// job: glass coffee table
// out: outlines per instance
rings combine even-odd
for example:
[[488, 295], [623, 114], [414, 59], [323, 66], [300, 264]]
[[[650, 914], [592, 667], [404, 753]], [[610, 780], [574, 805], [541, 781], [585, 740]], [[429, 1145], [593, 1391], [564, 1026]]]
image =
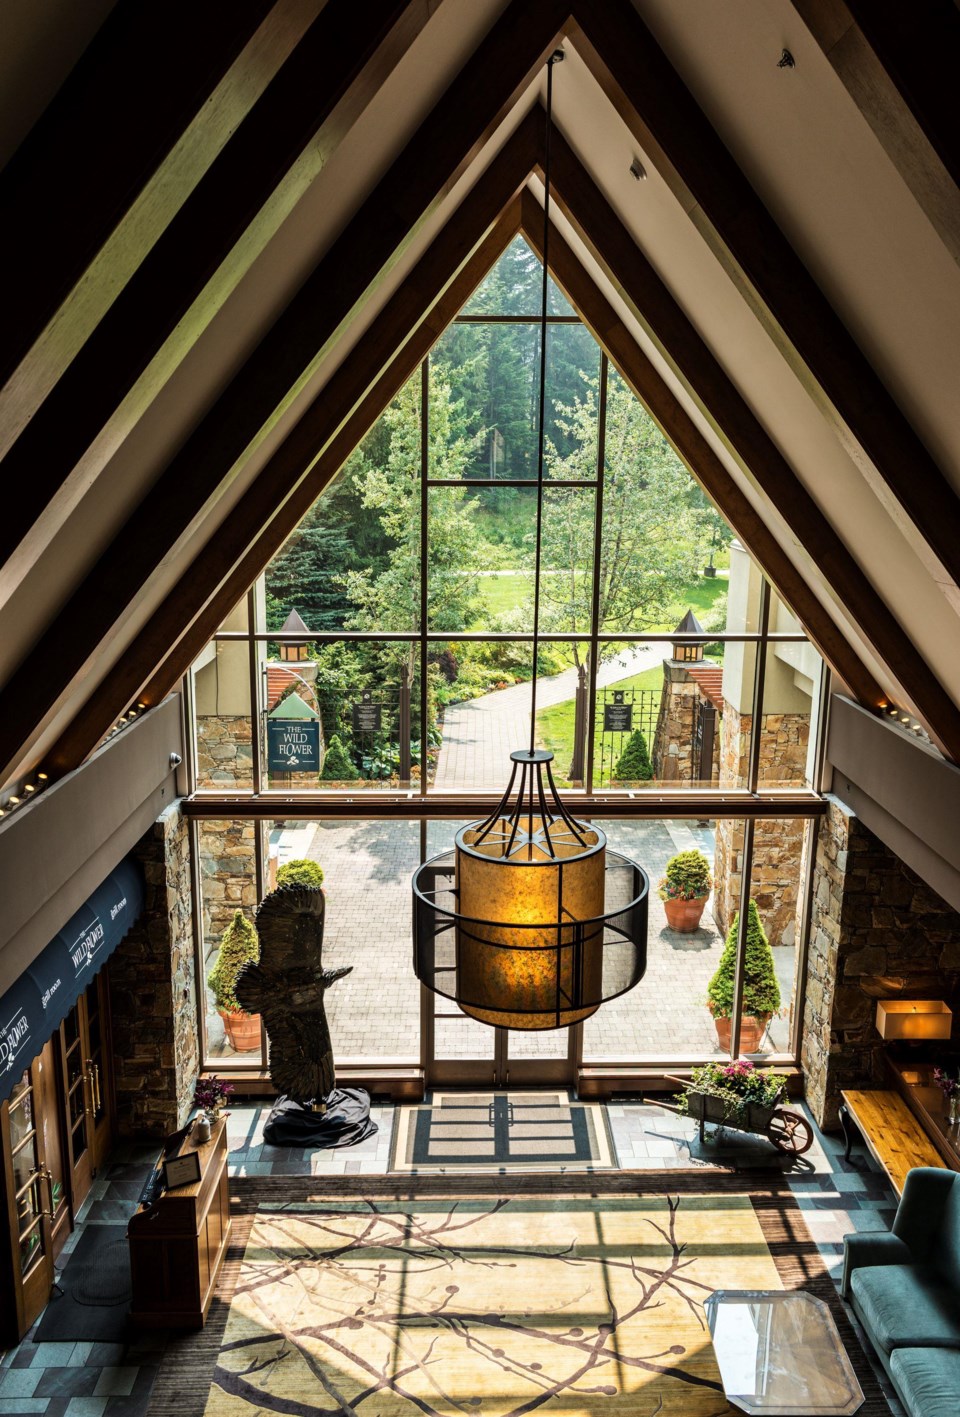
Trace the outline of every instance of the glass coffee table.
[[748, 1414], [775, 1414], [779, 1417], [844, 1417], [857, 1411], [865, 1399], [826, 1303], [802, 1291], [715, 1291], [705, 1302], [705, 1311], [727, 1400]]

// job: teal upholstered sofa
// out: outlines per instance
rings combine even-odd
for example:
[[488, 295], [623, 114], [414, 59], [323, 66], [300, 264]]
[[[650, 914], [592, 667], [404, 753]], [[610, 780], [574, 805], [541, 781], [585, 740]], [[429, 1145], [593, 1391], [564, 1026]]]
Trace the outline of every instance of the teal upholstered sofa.
[[846, 1236], [842, 1292], [865, 1328], [910, 1417], [956, 1417], [960, 1410], [960, 1174], [945, 1169], [917, 1168], [909, 1171], [891, 1233], [864, 1232]]

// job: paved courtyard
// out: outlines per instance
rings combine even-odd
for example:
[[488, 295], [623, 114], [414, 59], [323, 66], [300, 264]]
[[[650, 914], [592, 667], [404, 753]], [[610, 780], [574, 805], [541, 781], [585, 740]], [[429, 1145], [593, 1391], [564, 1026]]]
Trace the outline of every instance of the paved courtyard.
[[[278, 834], [281, 861], [307, 855], [324, 867], [327, 904], [324, 955], [328, 967], [353, 966], [352, 972], [327, 994], [327, 1008], [337, 1060], [376, 1059], [416, 1062], [419, 1058], [419, 986], [412, 969], [410, 880], [419, 863], [420, 828], [416, 822], [367, 822], [294, 823]], [[718, 1056], [715, 1029], [705, 1005], [706, 986], [717, 966], [723, 942], [713, 920], [709, 901], [699, 930], [685, 935], [668, 930], [656, 887], [671, 854], [697, 846], [713, 861], [714, 830], [686, 822], [605, 822], [610, 847], [632, 858], [645, 868], [651, 880], [647, 975], [635, 989], [602, 1007], [584, 1026], [584, 1053], [586, 1060]], [[492, 1057], [493, 1033], [485, 1026], [463, 1018], [437, 1022], [437, 1056], [447, 1059]], [[765, 1043], [767, 1052], [787, 1049], [796, 951], [780, 946], [774, 952], [786, 1013], [773, 1023]], [[564, 1056], [566, 1033], [512, 1034], [509, 1055], [515, 1058]], [[460, 822], [431, 822], [427, 831], [427, 856], [448, 848]], [[210, 1019], [210, 1041], [219, 1052], [219, 1018]], [[438, 999], [438, 1009], [449, 1014], [455, 1006]]]

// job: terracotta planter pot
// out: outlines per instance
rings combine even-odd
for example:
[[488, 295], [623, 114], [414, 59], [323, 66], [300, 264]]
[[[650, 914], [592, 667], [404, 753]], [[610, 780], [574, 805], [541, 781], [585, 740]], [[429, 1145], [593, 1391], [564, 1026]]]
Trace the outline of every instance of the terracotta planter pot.
[[668, 927], [673, 930], [680, 933], [689, 933], [698, 929], [705, 906], [707, 897], [688, 899], [667, 899], [663, 901]]
[[246, 1052], [258, 1050], [260, 1046], [260, 1016], [241, 1013], [228, 1013], [218, 1010], [223, 1021], [228, 1042], [235, 1052]]
[[[760, 1051], [761, 1042], [772, 1015], [766, 1014], [758, 1017], [747, 1015], [741, 1015], [740, 1054], [756, 1053]], [[724, 1051], [729, 1052], [731, 1043], [731, 1018], [714, 1018], [719, 1045]]]

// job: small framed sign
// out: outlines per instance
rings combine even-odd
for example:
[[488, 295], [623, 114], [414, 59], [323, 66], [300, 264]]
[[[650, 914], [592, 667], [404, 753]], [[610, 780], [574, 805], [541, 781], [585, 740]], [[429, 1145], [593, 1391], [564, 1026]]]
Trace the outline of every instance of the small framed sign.
[[200, 1160], [197, 1151], [191, 1151], [167, 1160], [163, 1164], [164, 1184], [168, 1190], [199, 1182], [201, 1175]]

